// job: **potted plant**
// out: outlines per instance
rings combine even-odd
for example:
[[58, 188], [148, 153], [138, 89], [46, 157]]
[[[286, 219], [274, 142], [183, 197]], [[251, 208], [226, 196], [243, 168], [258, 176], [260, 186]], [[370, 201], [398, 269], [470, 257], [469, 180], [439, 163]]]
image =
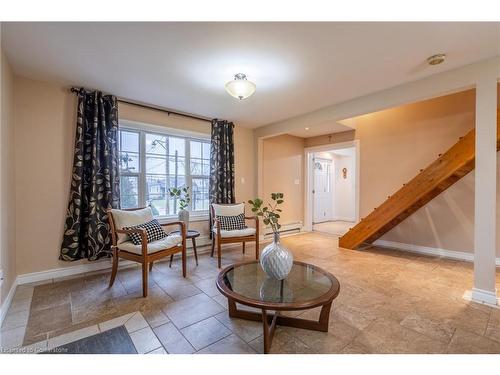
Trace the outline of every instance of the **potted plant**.
[[185, 223], [186, 230], [188, 230], [189, 220], [189, 211], [185, 209], [189, 206], [190, 200], [189, 186], [185, 186], [183, 187], [173, 187], [168, 190], [170, 197], [176, 199], [179, 208], [178, 215], [179, 220]]
[[281, 280], [285, 279], [291, 270], [293, 263], [293, 254], [281, 245], [279, 229], [282, 227], [279, 221], [282, 210], [280, 206], [284, 201], [284, 193], [271, 193], [271, 201], [264, 205], [263, 199], [256, 198], [247, 202], [252, 206], [251, 210], [257, 215], [263, 218], [264, 224], [270, 226], [273, 232], [273, 242], [264, 248], [260, 258], [260, 262], [261, 266], [267, 275], [274, 279]]

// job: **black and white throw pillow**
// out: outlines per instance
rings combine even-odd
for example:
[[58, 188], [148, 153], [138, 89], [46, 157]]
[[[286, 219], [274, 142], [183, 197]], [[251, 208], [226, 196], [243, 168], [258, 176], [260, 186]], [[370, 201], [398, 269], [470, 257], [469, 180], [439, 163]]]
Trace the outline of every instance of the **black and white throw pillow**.
[[221, 229], [222, 230], [239, 230], [247, 228], [245, 224], [245, 219], [244, 212], [240, 214], [235, 216], [221, 216], [217, 215], [217, 218], [220, 223]]
[[[147, 239], [148, 243], [159, 240], [166, 237], [167, 234], [156, 219], [154, 219], [146, 223], [130, 227], [125, 227], [122, 229], [146, 229]], [[132, 241], [136, 245], [142, 245], [141, 236], [139, 233], [131, 233], [129, 235]]]

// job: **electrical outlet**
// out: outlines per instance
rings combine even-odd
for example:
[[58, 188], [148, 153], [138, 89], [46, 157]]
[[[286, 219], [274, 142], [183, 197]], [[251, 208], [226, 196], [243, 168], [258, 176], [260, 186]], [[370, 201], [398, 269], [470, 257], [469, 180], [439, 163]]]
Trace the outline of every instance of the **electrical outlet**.
[[295, 185], [299, 185], [300, 184], [300, 180], [299, 179], [295, 179], [294, 182]]

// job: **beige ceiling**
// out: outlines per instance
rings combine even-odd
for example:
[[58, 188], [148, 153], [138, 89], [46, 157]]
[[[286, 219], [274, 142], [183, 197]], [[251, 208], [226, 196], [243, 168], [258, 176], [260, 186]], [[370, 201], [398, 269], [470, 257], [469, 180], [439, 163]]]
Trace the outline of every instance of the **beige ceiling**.
[[[122, 97], [204, 116], [224, 118], [245, 126], [254, 128], [309, 112], [326, 106], [491, 57], [500, 54], [499, 23], [30, 23], [2, 23], [2, 43], [16, 74], [38, 79], [49, 80], [100, 89]], [[239, 72], [244, 73], [257, 84], [257, 93], [241, 103], [224, 92], [224, 83]], [[442, 52], [449, 56], [444, 64], [430, 68], [424, 63], [427, 56]], [[325, 124], [341, 131], [341, 125]]]
[[352, 130], [355, 128], [347, 124], [343, 124], [339, 122], [329, 122], [327, 123], [321, 124], [307, 127], [289, 132], [288, 134], [304, 138], [308, 138], [326, 134], [330, 134], [335, 133]]

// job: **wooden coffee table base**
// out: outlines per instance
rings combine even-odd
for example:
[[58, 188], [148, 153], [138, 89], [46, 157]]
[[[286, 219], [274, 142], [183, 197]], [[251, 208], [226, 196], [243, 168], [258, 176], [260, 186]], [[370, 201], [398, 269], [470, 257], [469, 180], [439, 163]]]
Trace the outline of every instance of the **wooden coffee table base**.
[[236, 302], [232, 299], [228, 297], [229, 316], [233, 318], [237, 318], [254, 321], [261, 321], [263, 325], [264, 353], [265, 354], [269, 353], [271, 346], [276, 326], [279, 325], [324, 332], [328, 332], [329, 322], [329, 316], [333, 300], [323, 305], [320, 314], [318, 321], [291, 317], [280, 315], [280, 311], [277, 311], [273, 314], [269, 314], [269, 310], [261, 309], [261, 313], [242, 310], [237, 310]]

